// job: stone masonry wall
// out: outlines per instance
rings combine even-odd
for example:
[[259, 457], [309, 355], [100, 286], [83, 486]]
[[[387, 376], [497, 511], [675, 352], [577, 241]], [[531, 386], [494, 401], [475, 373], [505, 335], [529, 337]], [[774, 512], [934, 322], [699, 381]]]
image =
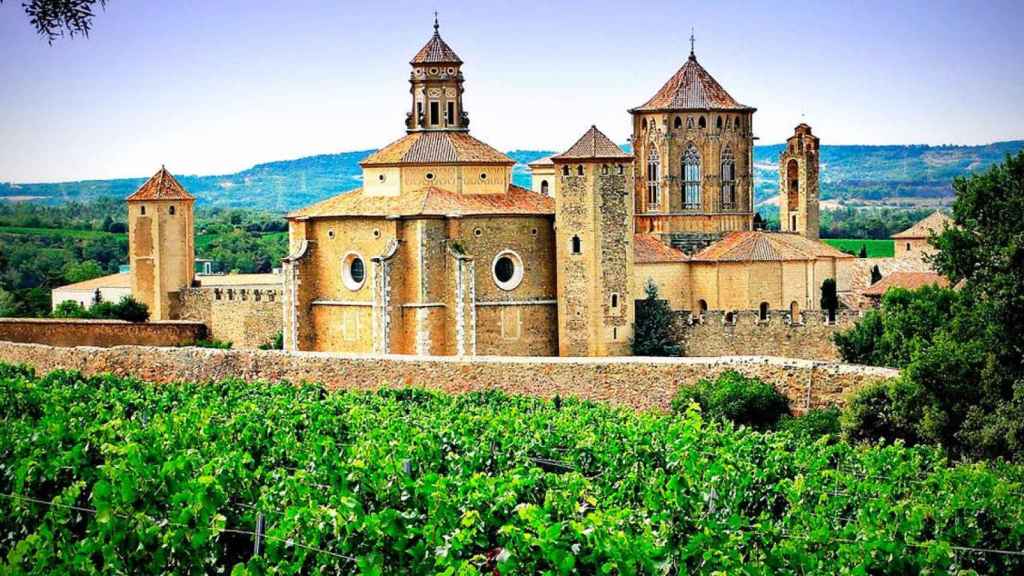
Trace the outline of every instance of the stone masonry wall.
[[854, 313], [838, 312], [833, 323], [826, 322], [823, 311], [805, 311], [800, 313], [798, 322], [794, 323], [789, 319], [789, 313], [776, 310], [770, 310], [767, 320], [760, 320], [758, 311], [745, 310], [733, 313], [733, 322], [728, 322], [725, 312], [713, 311], [706, 312], [702, 319], [691, 319], [690, 312], [678, 312], [677, 323], [678, 338], [683, 345], [684, 355], [690, 357], [703, 357], [749, 355], [769, 355], [816, 360], [833, 361], [840, 359], [839, 352], [832, 340], [832, 334], [851, 328], [859, 317]]
[[689, 358], [564, 358], [357, 356], [312, 352], [218, 350], [195, 348], [159, 348], [132, 346], [109, 348], [60, 348], [42, 345], [0, 342], [0, 362], [31, 365], [40, 373], [61, 369], [79, 370], [86, 374], [109, 373], [157, 382], [190, 381], [206, 382], [231, 377], [265, 381], [318, 382], [332, 389], [366, 390], [387, 387], [419, 386], [454, 393], [497, 389], [510, 393], [547, 397], [560, 396], [602, 401], [639, 410], [667, 411], [678, 389], [730, 369], [769, 381], [788, 397], [795, 412], [844, 402], [850, 392], [869, 383], [896, 377], [899, 371], [891, 369], [769, 357]]
[[179, 292], [179, 311], [181, 319], [204, 323], [208, 328], [208, 338], [232, 342], [235, 348], [253, 349], [270, 342], [283, 328], [284, 296], [282, 288], [224, 287], [191, 288]]
[[45, 344], [57, 346], [87, 346], [106, 347], [136, 344], [147, 346], [174, 346], [192, 342], [206, 337], [206, 327], [203, 323], [174, 321], [133, 323], [115, 320], [40, 319], [0, 318], [0, 341]]

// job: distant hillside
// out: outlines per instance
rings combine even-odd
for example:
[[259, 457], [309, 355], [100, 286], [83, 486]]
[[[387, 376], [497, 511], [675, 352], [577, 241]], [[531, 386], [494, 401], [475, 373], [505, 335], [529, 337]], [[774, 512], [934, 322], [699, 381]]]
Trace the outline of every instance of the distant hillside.
[[[978, 146], [822, 146], [822, 195], [824, 199], [893, 203], [952, 198], [952, 177], [983, 169], [1003, 159], [1005, 155], [1024, 149], [1024, 140]], [[361, 186], [361, 173], [358, 162], [374, 151], [364, 150], [259, 164], [236, 174], [208, 176], [179, 175], [182, 184], [205, 205], [257, 208], [280, 213]], [[83, 201], [101, 197], [126, 197], [145, 181], [145, 177], [127, 179], [99, 180], [42, 184], [0, 184], [0, 197], [15, 201], [28, 199], [53, 203], [75, 200]], [[755, 186], [758, 203], [775, 196], [777, 184], [777, 158], [782, 148], [781, 144], [755, 147]], [[527, 163], [553, 153], [549, 151], [517, 150], [508, 153], [517, 163], [513, 176], [516, 184], [529, 187]]]

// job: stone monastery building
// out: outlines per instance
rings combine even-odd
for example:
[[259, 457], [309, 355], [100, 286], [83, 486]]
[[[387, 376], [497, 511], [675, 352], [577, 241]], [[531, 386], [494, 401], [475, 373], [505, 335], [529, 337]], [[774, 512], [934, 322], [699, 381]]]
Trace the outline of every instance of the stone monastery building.
[[[698, 62], [694, 53], [651, 99], [631, 109], [634, 153], [626, 153], [593, 125], [564, 152], [532, 164], [532, 191], [512, 184], [513, 159], [472, 136], [464, 99], [462, 61], [440, 36], [436, 21], [433, 36], [411, 60], [410, 95], [403, 136], [362, 161], [363, 186], [288, 214], [290, 251], [277, 282], [286, 350], [437, 355], [539, 355], [592, 356], [629, 354], [636, 304], [652, 281], [674, 309], [691, 311], [697, 319], [706, 311], [758, 310], [762, 317], [779, 314], [799, 323], [801, 312], [817, 309], [822, 281], [833, 277], [844, 290], [844, 267], [853, 258], [818, 241], [818, 139], [806, 124], [798, 125], [780, 159], [781, 233], [754, 230], [752, 151], [754, 108], [738, 103]], [[170, 175], [157, 175], [129, 200], [132, 290], [149, 304], [155, 319], [176, 318], [175, 302], [194, 285], [191, 198]]]

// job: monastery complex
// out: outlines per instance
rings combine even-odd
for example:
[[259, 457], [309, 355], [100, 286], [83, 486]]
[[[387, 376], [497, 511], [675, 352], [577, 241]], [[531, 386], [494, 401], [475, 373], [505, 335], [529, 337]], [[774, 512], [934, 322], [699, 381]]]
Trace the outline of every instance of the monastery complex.
[[[243, 335], [282, 330], [286, 350], [429, 355], [603, 356], [629, 354], [637, 303], [651, 282], [672, 308], [699, 320], [708, 315], [755, 311], [762, 320], [775, 315], [794, 325], [817, 310], [823, 281], [835, 279], [840, 294], [850, 292], [855, 258], [819, 241], [819, 139], [807, 124], [798, 124], [779, 159], [781, 232], [768, 232], [755, 227], [753, 180], [754, 108], [739, 102], [700, 65], [694, 52], [651, 98], [630, 110], [633, 152], [625, 152], [593, 125], [561, 153], [530, 164], [531, 190], [512, 184], [513, 159], [470, 134], [470, 117], [464, 105], [463, 61], [442, 38], [435, 23], [433, 36], [412, 58], [404, 135], [361, 161], [363, 186], [287, 214], [290, 253], [278, 274], [240, 278], [196, 277], [191, 195], [163, 168], [128, 199], [130, 270], [116, 286], [148, 304], [154, 320], [191, 319], [206, 322], [214, 335], [224, 322]], [[228, 314], [218, 302], [247, 303]], [[914, 240], [906, 240], [902, 251], [921, 250]]]

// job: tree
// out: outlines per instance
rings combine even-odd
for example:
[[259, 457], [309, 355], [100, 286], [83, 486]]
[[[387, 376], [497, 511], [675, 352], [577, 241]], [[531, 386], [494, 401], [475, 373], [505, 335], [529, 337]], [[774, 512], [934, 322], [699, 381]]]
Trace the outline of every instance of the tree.
[[858, 254], [858, 258], [866, 258], [868, 257], [868, 253], [865, 244], [862, 244], [861, 248]]
[[821, 296], [820, 305], [822, 309], [827, 311], [829, 316], [830, 321], [834, 320], [836, 311], [838, 308], [839, 303], [837, 295], [835, 279], [828, 278], [823, 281], [821, 288]]
[[65, 266], [64, 271], [64, 277], [68, 283], [75, 283], [84, 281], [103, 276], [104, 272], [99, 263], [93, 260], [88, 260], [78, 263], [72, 262]]
[[17, 304], [14, 295], [0, 287], [0, 317], [11, 317], [17, 315]]
[[70, 37], [77, 35], [88, 36], [94, 15], [94, 9], [97, 4], [101, 7], [105, 7], [107, 0], [24, 0], [22, 5], [33, 26], [40, 35], [47, 37], [48, 43], [52, 43], [66, 34]]
[[632, 353], [637, 356], [681, 356], [682, 350], [675, 332], [675, 316], [667, 301], [658, 298], [658, 290], [656, 284], [649, 279], [645, 287], [646, 298], [638, 303], [636, 311], [635, 333], [632, 345]]
[[878, 266], [874, 265], [871, 270], [871, 283], [872, 285], [876, 283], [882, 279], [882, 275]]

